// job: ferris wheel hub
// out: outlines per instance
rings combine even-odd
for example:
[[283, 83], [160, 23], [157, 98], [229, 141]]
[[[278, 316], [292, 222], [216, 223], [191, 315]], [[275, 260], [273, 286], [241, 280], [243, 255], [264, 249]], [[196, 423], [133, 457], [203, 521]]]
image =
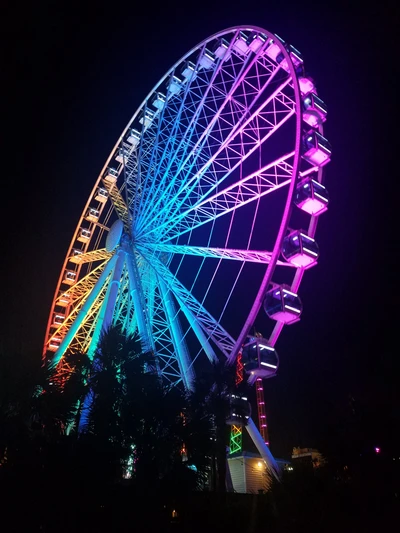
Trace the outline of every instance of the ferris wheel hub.
[[121, 220], [117, 220], [111, 227], [106, 240], [106, 248], [107, 252], [111, 252], [116, 248], [119, 243], [123, 233], [124, 225], [123, 227], [123, 222]]

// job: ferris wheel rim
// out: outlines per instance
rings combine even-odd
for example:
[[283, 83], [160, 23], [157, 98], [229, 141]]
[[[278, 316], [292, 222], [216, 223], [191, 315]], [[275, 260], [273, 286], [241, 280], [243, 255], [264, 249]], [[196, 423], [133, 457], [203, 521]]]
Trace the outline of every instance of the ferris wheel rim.
[[[86, 204], [73, 236], [62, 268], [53, 303], [52, 310], [62, 282], [63, 273], [66, 267], [83, 218], [83, 215], [89, 206], [92, 197], [111, 161], [133, 122], [145, 105], [156, 92], [160, 86], [176, 68], [194, 53], [209, 42], [230, 33], [248, 30], [261, 32], [269, 38], [274, 38], [275, 35], [260, 27], [249, 25], [243, 25], [226, 29], [211, 36], [197, 44], [176, 62], [159, 81], [148, 94], [137, 109], [120, 136], [110, 153], [97, 179]], [[299, 173], [301, 130], [301, 100], [299, 86], [295, 70], [290, 60], [289, 54], [283, 45], [277, 41], [277, 43], [288, 62], [290, 73], [290, 77], [293, 84], [296, 100], [296, 129], [295, 152], [295, 161], [289, 186], [289, 192], [287, 197], [285, 209], [278, 234], [281, 243], [278, 247], [278, 237], [275, 241], [275, 245], [273, 253], [273, 259], [271, 259], [262, 283], [266, 286], [271, 278], [275, 267], [279, 258], [282, 240], [288, 226], [295, 183]], [[50, 313], [48, 328], [50, 327], [51, 315]], [[314, 217], [316, 223], [317, 217]], [[262, 306], [259, 304], [258, 309]], [[265, 286], [263, 290], [265, 293]]]

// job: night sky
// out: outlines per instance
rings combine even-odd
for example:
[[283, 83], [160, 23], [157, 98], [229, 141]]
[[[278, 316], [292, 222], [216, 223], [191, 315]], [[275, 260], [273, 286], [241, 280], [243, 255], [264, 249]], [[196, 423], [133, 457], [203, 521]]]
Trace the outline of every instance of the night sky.
[[243, 24], [255, 24], [283, 37], [303, 53], [307, 70], [316, 80], [319, 94], [328, 105], [329, 113], [325, 133], [333, 147], [333, 160], [327, 168], [326, 182], [331, 198], [330, 211], [322, 216], [317, 234], [321, 255], [318, 267], [306, 273], [301, 289], [304, 310], [301, 322], [285, 329], [278, 343], [281, 362], [279, 375], [265, 384], [272, 448], [278, 455], [287, 453], [294, 445], [311, 446], [323, 444], [348, 406], [349, 393], [371, 414], [371, 439], [384, 450], [396, 445], [392, 438], [399, 419], [398, 375], [400, 370], [397, 339], [398, 295], [395, 262], [399, 256], [393, 211], [398, 168], [394, 161], [398, 125], [394, 117], [398, 47], [395, 40], [399, 14], [353, 1], [350, 7], [338, 3], [282, 2], [221, 2], [171, 3], [149, 2], [136, 9], [117, 2], [76, 8], [70, 3], [35, 3], [30, 6], [8, 5], [3, 28], [5, 63], [2, 99], [6, 114], [1, 137], [4, 151], [2, 215], [3, 223], [3, 265], [1, 305], [1, 344], [4, 349], [28, 350], [40, 358], [47, 317], [62, 262], [81, 211], [96, 178], [116, 140], [141, 101], [169, 67], [197, 42], [226, 27]]

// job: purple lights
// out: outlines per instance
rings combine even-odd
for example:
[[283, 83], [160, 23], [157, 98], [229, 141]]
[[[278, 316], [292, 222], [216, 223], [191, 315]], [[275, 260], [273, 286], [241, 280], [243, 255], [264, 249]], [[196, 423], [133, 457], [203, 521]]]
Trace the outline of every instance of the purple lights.
[[296, 189], [294, 202], [296, 206], [311, 215], [319, 215], [326, 211], [329, 201], [329, 196], [325, 187], [312, 177], [308, 177], [300, 182], [297, 186]]
[[303, 119], [310, 127], [317, 128], [318, 126], [326, 121], [327, 112], [327, 108], [323, 101], [313, 92], [304, 98], [303, 103]]
[[279, 322], [286, 324], [290, 324], [298, 321], [302, 311], [302, 304], [300, 299], [297, 294], [294, 293], [284, 286], [276, 287], [267, 292], [265, 299], [264, 306], [265, 311], [270, 318]]
[[316, 264], [319, 254], [318, 244], [310, 237], [303, 232], [299, 230], [291, 233], [284, 239], [282, 249], [282, 255], [287, 261], [297, 267], [309, 268]]
[[315, 131], [311, 131], [303, 137], [303, 145], [304, 149], [303, 158], [310, 163], [314, 165], [319, 167], [323, 166], [329, 162], [331, 157], [331, 148], [329, 142], [321, 135]]

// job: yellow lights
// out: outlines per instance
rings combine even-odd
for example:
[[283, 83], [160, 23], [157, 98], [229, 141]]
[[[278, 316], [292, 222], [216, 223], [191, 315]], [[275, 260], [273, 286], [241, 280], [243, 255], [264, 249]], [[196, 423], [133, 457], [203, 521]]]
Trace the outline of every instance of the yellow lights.
[[260, 461], [259, 460], [257, 464], [258, 468], [262, 468], [263, 467], [263, 463]]

